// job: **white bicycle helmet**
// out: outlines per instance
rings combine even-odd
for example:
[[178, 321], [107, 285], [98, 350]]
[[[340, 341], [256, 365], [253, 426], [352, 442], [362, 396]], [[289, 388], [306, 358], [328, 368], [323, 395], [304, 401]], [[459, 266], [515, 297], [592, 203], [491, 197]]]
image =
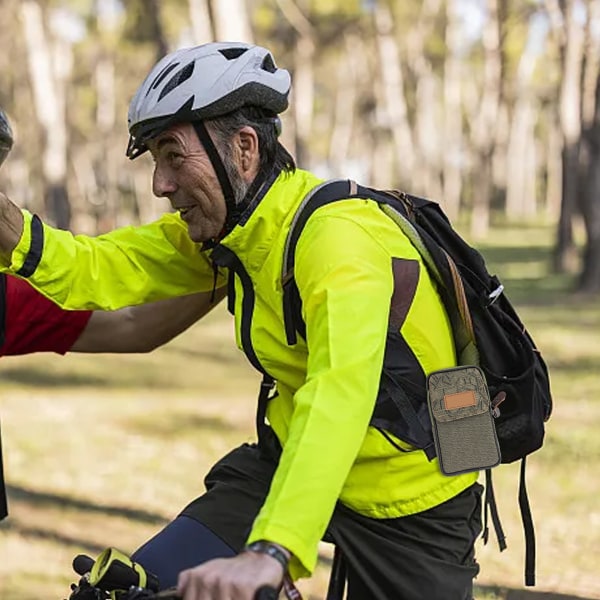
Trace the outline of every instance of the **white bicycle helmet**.
[[245, 106], [257, 106], [275, 115], [287, 109], [290, 86], [290, 74], [284, 69], [278, 68], [270, 52], [263, 47], [237, 42], [219, 42], [206, 44], [173, 52], [159, 61], [146, 78], [131, 101], [128, 114], [128, 124], [130, 135], [127, 156], [132, 160], [147, 150], [145, 142], [177, 122], [196, 121], [217, 117]]

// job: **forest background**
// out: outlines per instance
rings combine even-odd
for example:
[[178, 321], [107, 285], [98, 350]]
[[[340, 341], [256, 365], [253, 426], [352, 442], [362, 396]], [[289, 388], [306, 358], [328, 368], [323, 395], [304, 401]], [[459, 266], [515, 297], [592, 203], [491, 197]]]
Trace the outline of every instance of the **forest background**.
[[[597, 475], [600, 450], [592, 431], [599, 409], [590, 400], [598, 390], [596, 379], [600, 279], [600, 0], [212, 0], [0, 0], [0, 34], [4, 47], [0, 57], [0, 105], [7, 112], [15, 132], [15, 148], [0, 172], [1, 190], [55, 226], [93, 235], [124, 225], [150, 221], [169, 208], [165, 200], [153, 198], [150, 187], [151, 159], [145, 156], [132, 163], [125, 158], [127, 104], [137, 86], [154, 62], [168, 50], [216, 39], [253, 41], [271, 48], [279, 65], [292, 71], [293, 87], [290, 109], [283, 115], [283, 141], [301, 165], [325, 177], [349, 177], [383, 188], [395, 187], [436, 199], [471, 242], [480, 247], [507, 284], [550, 362], [557, 405], [545, 456], [531, 466], [533, 495], [547, 499], [541, 514], [550, 527], [542, 534], [541, 590], [600, 597], [597, 556], [600, 549]], [[218, 310], [209, 322], [149, 357], [40, 359], [36, 357], [3, 360], [0, 414], [6, 433], [8, 474], [15, 516], [0, 528], [0, 597], [39, 598], [39, 590], [51, 590], [54, 598], [69, 577], [65, 559], [77, 544], [89, 550], [102, 547], [100, 519], [116, 518], [111, 509], [120, 505], [118, 537], [103, 544], [134, 543], [136, 527], [164, 519], [182, 504], [172, 468], [164, 467], [171, 492], [159, 486], [135, 501], [105, 479], [121, 477], [108, 468], [99, 483], [78, 479], [114, 447], [107, 428], [119, 414], [130, 416], [128, 435], [143, 436], [143, 451], [153, 456], [175, 436], [192, 447], [195, 436], [207, 429], [210, 450], [200, 454], [207, 465], [233, 431], [222, 427], [211, 401], [198, 408], [191, 398], [202, 393], [228, 396], [241, 437], [252, 435], [253, 376], [221, 346], [220, 338], [230, 336], [230, 321]], [[483, 551], [485, 594], [519, 589], [520, 530], [516, 522], [513, 558], [506, 564]], [[84, 450], [71, 426], [88, 413], [104, 422], [99, 440], [96, 431], [82, 435], [93, 447]], [[191, 358], [211, 372], [187, 377], [185, 385], [173, 383]], [[233, 374], [248, 385], [242, 404], [239, 389], [217, 384], [218, 375], [230, 380]], [[168, 401], [182, 422], [158, 410], [167, 393], [175, 396]], [[198, 355], [198, 340], [213, 336], [214, 352]], [[42, 417], [62, 423], [58, 431], [36, 420]], [[72, 475], [57, 475], [50, 455]], [[134, 421], [134, 412], [143, 405], [146, 422]], [[151, 460], [154, 483], [163, 467]], [[149, 422], [163, 422], [158, 436]], [[26, 527], [27, 519], [40, 520], [40, 526]], [[48, 517], [59, 525], [50, 533]], [[584, 467], [591, 477], [576, 478]], [[63, 534], [78, 526], [77, 537]]]

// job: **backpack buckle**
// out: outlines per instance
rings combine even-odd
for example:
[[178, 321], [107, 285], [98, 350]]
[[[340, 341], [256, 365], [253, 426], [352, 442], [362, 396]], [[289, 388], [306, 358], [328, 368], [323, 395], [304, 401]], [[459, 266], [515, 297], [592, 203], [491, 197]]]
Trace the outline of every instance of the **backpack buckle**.
[[501, 284], [499, 284], [498, 287], [488, 294], [488, 306], [491, 306], [499, 297], [502, 294], [504, 290], [504, 286]]

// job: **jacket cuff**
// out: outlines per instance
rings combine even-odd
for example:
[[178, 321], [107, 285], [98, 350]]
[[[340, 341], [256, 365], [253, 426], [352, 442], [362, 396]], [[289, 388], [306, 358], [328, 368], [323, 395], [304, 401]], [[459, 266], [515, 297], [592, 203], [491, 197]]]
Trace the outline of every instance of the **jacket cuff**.
[[31, 249], [32, 227], [33, 216], [27, 209], [22, 209], [23, 217], [23, 229], [21, 237], [18, 243], [14, 249], [11, 256], [10, 263], [3, 268], [2, 270], [16, 275], [24, 266]]
[[303, 577], [309, 577], [315, 569], [318, 556], [318, 543], [313, 547], [308, 547], [305, 540], [301, 539], [292, 532], [287, 527], [279, 527], [261, 522], [256, 522], [247, 540], [248, 545], [260, 540], [266, 540], [282, 546], [291, 553], [291, 557], [289, 561], [288, 570], [292, 580], [296, 580]]

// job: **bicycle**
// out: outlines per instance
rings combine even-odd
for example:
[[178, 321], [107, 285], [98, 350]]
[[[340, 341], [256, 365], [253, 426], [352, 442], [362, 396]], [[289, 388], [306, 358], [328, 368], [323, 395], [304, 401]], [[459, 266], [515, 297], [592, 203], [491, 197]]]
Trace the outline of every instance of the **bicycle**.
[[[130, 558], [113, 548], [108, 548], [100, 554], [95, 561], [90, 557], [85, 555], [76, 555], [71, 566], [80, 577], [79, 582], [71, 585], [71, 593], [68, 600], [182, 600], [175, 588], [160, 590], [158, 579], [151, 573], [145, 571], [142, 566], [134, 562]], [[276, 589], [264, 585], [255, 593], [254, 600], [277, 600], [279, 593]]]

